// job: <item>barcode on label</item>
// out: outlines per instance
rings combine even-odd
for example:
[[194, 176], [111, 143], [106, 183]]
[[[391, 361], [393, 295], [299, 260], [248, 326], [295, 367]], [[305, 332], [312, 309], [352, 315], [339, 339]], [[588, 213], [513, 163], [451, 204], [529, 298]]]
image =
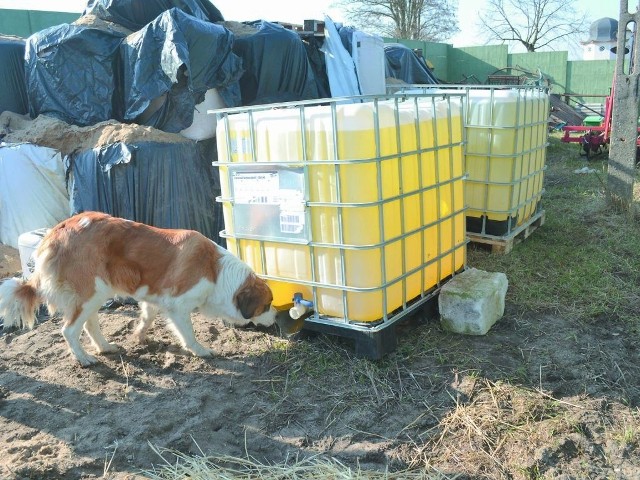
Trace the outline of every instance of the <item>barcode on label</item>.
[[280, 231], [283, 233], [287, 233], [298, 234], [302, 232], [304, 228], [305, 221], [304, 212], [297, 213], [295, 212], [282, 212], [280, 215]]

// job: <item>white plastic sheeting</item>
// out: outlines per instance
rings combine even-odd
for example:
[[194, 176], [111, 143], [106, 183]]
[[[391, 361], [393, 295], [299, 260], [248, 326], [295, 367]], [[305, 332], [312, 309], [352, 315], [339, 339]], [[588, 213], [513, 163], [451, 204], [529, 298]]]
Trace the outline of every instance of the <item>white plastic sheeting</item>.
[[55, 150], [30, 144], [2, 144], [0, 146], [0, 242], [18, 249], [18, 237], [23, 233], [41, 228], [52, 227], [70, 215], [69, 197], [65, 187], [65, 171], [61, 154]]
[[321, 49], [325, 56], [326, 67], [332, 98], [360, 95], [358, 80], [353, 59], [343, 44], [336, 27], [330, 17], [325, 16], [325, 41]]

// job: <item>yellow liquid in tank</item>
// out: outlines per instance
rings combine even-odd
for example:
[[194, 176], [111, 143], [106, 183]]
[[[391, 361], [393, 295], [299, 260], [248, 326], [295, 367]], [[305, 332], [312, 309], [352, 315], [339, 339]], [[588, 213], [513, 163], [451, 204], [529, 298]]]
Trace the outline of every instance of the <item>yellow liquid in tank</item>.
[[467, 152], [465, 159], [469, 179], [465, 193], [469, 205], [468, 216], [479, 217], [486, 215], [488, 219], [501, 221], [517, 214], [519, 224], [532, 215], [536, 204], [529, 200], [542, 190], [541, 173], [533, 175], [544, 166], [540, 164], [541, 157], [538, 150], [544, 150], [546, 135], [543, 130], [547, 116], [544, 106], [548, 104], [548, 96], [542, 92], [497, 91], [479, 90], [470, 92], [467, 134]]
[[[462, 173], [462, 153], [460, 145], [440, 151], [398, 157], [398, 153], [416, 150], [419, 133], [423, 149], [433, 142], [433, 112], [420, 111], [421, 120], [418, 133], [415, 124], [416, 112], [400, 108], [400, 134], [398, 139], [393, 105], [380, 104], [378, 138], [371, 105], [347, 105], [337, 107], [337, 131], [335, 137], [328, 108], [308, 107], [305, 112], [305, 143], [307, 151], [310, 202], [339, 202], [366, 205], [311, 207], [311, 241], [336, 244], [329, 247], [310, 247], [262, 240], [266, 259], [261, 258], [260, 241], [228, 239], [229, 249], [234, 251], [259, 273], [287, 280], [269, 280], [274, 294], [274, 306], [290, 303], [294, 292], [300, 291], [311, 300], [311, 288], [296, 284], [295, 280], [312, 281], [311, 264], [313, 260], [317, 282], [337, 288], [316, 288], [318, 313], [364, 322], [377, 320], [421, 294], [423, 285], [426, 291], [464, 265], [464, 221], [463, 212], [433, 228], [407, 236], [404, 241], [404, 256], [401, 235], [421, 228], [420, 205], [422, 200], [424, 221], [437, 222], [438, 210], [432, 202], [440, 202], [440, 216], [450, 215], [452, 209], [461, 210], [464, 202], [462, 181], [435, 187], [436, 167], [441, 182]], [[234, 124], [229, 133], [233, 161], [254, 161], [264, 162], [275, 161], [302, 161], [302, 135], [298, 111], [291, 115], [254, 115], [254, 134], [252, 143], [246, 119], [230, 119]], [[440, 144], [459, 143], [462, 133], [459, 127], [449, 132], [449, 112], [439, 105], [435, 122]], [[376, 140], [380, 146], [380, 156], [388, 159], [347, 164], [324, 163], [312, 164], [315, 160], [348, 160], [375, 159], [377, 155]], [[223, 159], [227, 150], [226, 125], [219, 121], [219, 150]], [[227, 168], [221, 166], [223, 197], [230, 195]], [[442, 252], [452, 249], [454, 244], [462, 246], [429, 266], [420, 267]], [[347, 292], [345, 305], [341, 286], [373, 289], [365, 292]], [[232, 218], [231, 206], [225, 203], [225, 222], [228, 231]], [[414, 268], [415, 273], [396, 283], [384, 286]], [[396, 199], [383, 203], [376, 202], [394, 197], [402, 193], [409, 194], [402, 200]], [[420, 193], [421, 185], [434, 185], [433, 189]], [[460, 126], [458, 105], [456, 120], [450, 123]], [[418, 172], [422, 162], [422, 178]]]

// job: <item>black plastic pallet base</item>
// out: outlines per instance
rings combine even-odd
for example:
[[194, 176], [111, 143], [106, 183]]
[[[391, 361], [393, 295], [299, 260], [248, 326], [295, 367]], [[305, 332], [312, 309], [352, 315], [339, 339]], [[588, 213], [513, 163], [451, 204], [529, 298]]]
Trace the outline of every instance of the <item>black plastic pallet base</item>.
[[379, 360], [388, 354], [393, 352], [397, 347], [397, 339], [395, 331], [395, 324], [378, 330], [370, 331], [350, 328], [349, 326], [333, 325], [324, 323], [306, 322], [303, 331], [309, 331], [343, 337], [355, 341], [355, 355], [359, 357], [374, 360]]
[[402, 324], [408, 324], [413, 328], [420, 319], [436, 317], [438, 311], [436, 294], [418, 308], [398, 321], [391, 321], [387, 324], [378, 324], [370, 329], [365, 326], [324, 322], [318, 322], [308, 318], [304, 323], [302, 332], [312, 332], [333, 335], [355, 341], [355, 353], [357, 357], [373, 360], [379, 360], [396, 350], [397, 344], [396, 327]]
[[466, 216], [466, 227], [468, 233], [475, 233], [479, 234], [484, 233], [488, 235], [500, 236], [507, 235], [517, 224], [517, 215], [511, 218], [511, 216], [504, 220], [492, 220], [485, 216], [477, 217]]

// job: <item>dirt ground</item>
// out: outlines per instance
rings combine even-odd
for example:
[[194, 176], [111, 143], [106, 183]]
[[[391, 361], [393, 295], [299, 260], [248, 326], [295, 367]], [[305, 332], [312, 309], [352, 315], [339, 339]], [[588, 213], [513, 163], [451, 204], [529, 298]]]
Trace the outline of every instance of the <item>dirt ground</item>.
[[[508, 304], [504, 318], [484, 337], [459, 337], [443, 331], [434, 319], [398, 327], [398, 350], [381, 364], [355, 358], [347, 341], [321, 335], [293, 341], [280, 338], [275, 330], [233, 329], [194, 315], [197, 337], [215, 349], [218, 356], [204, 361], [178, 349], [173, 338], [161, 324], [151, 329], [149, 345], [137, 346], [130, 336], [137, 313], [136, 306], [126, 306], [99, 314], [105, 335], [122, 347], [119, 353], [101, 357], [100, 365], [81, 369], [72, 359], [60, 334], [60, 319], [46, 319], [32, 331], [3, 333], [0, 343], [0, 478], [74, 479], [79, 478], [139, 478], [139, 471], [163, 463], [152, 447], [169, 448], [192, 454], [225, 454], [274, 463], [321, 453], [337, 458], [346, 465], [381, 471], [415, 466], [430, 467], [461, 478], [496, 479], [501, 478], [640, 479], [640, 388], [640, 352], [636, 338], [619, 325], [614, 331], [604, 322], [576, 324], [553, 316], [525, 317], [513, 314]], [[306, 361], [304, 351], [313, 351], [314, 365]], [[8, 270], [6, 253], [0, 259]]]

